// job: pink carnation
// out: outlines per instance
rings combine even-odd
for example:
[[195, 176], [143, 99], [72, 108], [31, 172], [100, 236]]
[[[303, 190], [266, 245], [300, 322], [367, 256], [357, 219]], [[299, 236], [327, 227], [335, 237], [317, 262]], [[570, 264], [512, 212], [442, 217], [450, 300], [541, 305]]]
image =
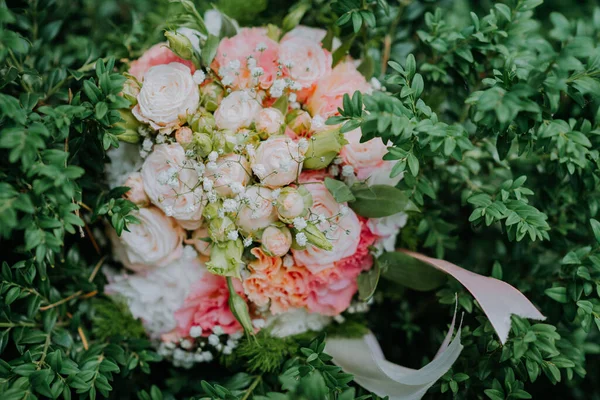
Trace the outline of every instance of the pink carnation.
[[339, 314], [348, 308], [357, 289], [356, 277], [348, 276], [340, 269], [333, 266], [312, 276], [309, 286], [310, 293], [308, 298], [307, 309], [311, 312], [315, 312], [323, 315], [334, 316]]
[[336, 267], [343, 271], [347, 276], [358, 276], [362, 271], [371, 269], [373, 263], [373, 259], [369, 249], [374, 243], [378, 237], [372, 233], [367, 223], [367, 218], [359, 217], [361, 224], [361, 232], [360, 241], [356, 251], [354, 254], [343, 259], [336, 263]]
[[184, 60], [179, 57], [169, 49], [167, 43], [163, 42], [155, 45], [149, 49], [138, 59], [132, 62], [131, 63], [128, 73], [134, 76], [138, 81], [142, 81], [144, 76], [149, 69], [154, 66], [176, 62], [183, 64], [190, 68], [191, 72], [194, 73], [195, 68], [192, 62], [188, 60]]
[[[229, 294], [225, 278], [220, 276], [207, 273], [198, 281], [193, 284], [191, 288], [190, 293], [185, 300], [183, 306], [175, 312], [175, 318], [177, 322], [177, 332], [183, 337], [188, 337], [190, 330], [193, 326], [201, 326], [203, 336], [209, 336], [213, 331], [216, 326], [220, 326], [225, 334], [230, 334], [240, 331], [242, 328], [228, 306]], [[240, 282], [234, 279], [237, 293], [243, 294]]]
[[366, 92], [370, 91], [370, 87], [363, 75], [359, 72], [351, 61], [348, 61], [339, 63], [330, 74], [322, 78], [317, 81], [315, 90], [308, 99], [307, 106], [310, 113], [314, 116], [318, 115], [325, 118], [338, 114], [337, 108], [342, 107], [343, 97], [345, 93], [351, 95], [356, 91]]
[[[233, 37], [221, 39], [216, 56], [211, 66], [214, 71], [218, 73], [225, 85], [233, 87], [237, 89], [253, 87], [258, 82], [263, 89], [269, 88], [275, 79], [278, 70], [279, 44], [266, 36], [266, 30], [259, 28], [244, 29]], [[257, 78], [253, 77], [253, 72], [257, 72], [261, 68], [261, 75]]]

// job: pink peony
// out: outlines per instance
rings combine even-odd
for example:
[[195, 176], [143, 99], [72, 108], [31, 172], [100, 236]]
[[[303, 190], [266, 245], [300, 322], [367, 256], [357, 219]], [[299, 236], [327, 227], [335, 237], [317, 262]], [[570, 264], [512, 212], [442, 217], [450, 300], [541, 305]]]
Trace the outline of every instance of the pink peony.
[[177, 62], [185, 65], [190, 68], [192, 73], [195, 71], [195, 67], [191, 61], [184, 60], [179, 57], [169, 49], [167, 43], [163, 42], [155, 45], [149, 49], [138, 59], [131, 62], [128, 73], [134, 76], [138, 81], [142, 81], [147, 71], [152, 67], [158, 65], [168, 64], [173, 62]]
[[383, 167], [386, 162], [382, 158], [387, 152], [387, 146], [383, 143], [382, 139], [378, 137], [362, 143], [360, 141], [362, 134], [361, 129], [356, 129], [349, 132], [345, 133], [345, 139], [349, 142], [341, 149], [340, 156], [346, 164], [352, 166], [356, 175], [359, 180], [365, 180], [376, 170]]
[[[201, 279], [193, 284], [191, 288], [190, 293], [185, 300], [183, 306], [175, 312], [175, 318], [177, 322], [177, 332], [183, 337], [189, 336], [190, 329], [194, 326], [201, 326], [203, 336], [208, 336], [212, 333], [214, 328], [218, 326], [222, 328], [224, 333], [231, 334], [242, 330], [241, 326], [230, 310], [228, 302], [229, 298], [229, 292], [227, 286], [226, 279], [220, 276], [209, 274], [205, 274]], [[236, 287], [236, 291], [242, 295], [240, 281], [234, 280]]]
[[357, 70], [352, 62], [346, 61], [338, 64], [329, 75], [317, 80], [315, 92], [308, 98], [307, 105], [309, 112], [314, 116], [318, 115], [324, 118], [332, 116], [338, 113], [337, 108], [342, 107], [342, 103], [344, 94], [352, 95], [355, 91], [368, 92], [370, 87], [366, 80]]
[[270, 88], [275, 78], [278, 70], [279, 44], [268, 37], [264, 29], [253, 28], [243, 30], [233, 37], [221, 39], [216, 56], [211, 66], [214, 71], [218, 73], [225, 85], [238, 89], [243, 88], [250, 88], [258, 85], [264, 89]]

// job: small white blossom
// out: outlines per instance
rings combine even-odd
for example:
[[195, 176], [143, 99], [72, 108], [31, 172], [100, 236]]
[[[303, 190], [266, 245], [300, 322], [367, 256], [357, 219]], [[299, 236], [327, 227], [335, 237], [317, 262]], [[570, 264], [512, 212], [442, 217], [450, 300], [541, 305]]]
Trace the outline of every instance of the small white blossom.
[[293, 220], [293, 224], [296, 229], [301, 230], [305, 229], [307, 225], [307, 223], [305, 219], [301, 217], [297, 217]]
[[208, 162], [206, 165], [206, 169], [210, 171], [214, 171], [218, 169], [218, 164], [217, 166], [216, 162]]
[[228, 67], [230, 69], [234, 71], [239, 70], [239, 69], [241, 65], [240, 61], [236, 59], [229, 62]]
[[226, 86], [229, 86], [233, 84], [234, 78], [230, 75], [229, 74], [224, 76], [223, 77], [221, 80], [222, 84]]
[[255, 67], [251, 69], [251, 75], [256, 78], [256, 77], [260, 77], [260, 76], [264, 75], [264, 69], [261, 67]]
[[232, 354], [232, 349], [233, 348], [225, 346], [227, 347], [224, 347], [222, 352], [224, 353], [222, 354], [228, 355]]
[[203, 189], [208, 192], [212, 190], [213, 188], [214, 182], [210, 179], [204, 179], [203, 184]]
[[190, 340], [185, 339], [181, 341], [180, 346], [184, 349], [188, 349], [188, 350], [192, 348], [193, 344]]
[[239, 182], [234, 182], [229, 185], [229, 186], [231, 190], [234, 194], [239, 194], [244, 192], [245, 191], [245, 187]]
[[260, 329], [264, 327], [266, 323], [267, 322], [263, 319], [254, 319], [253, 321], [252, 319], [252, 324], [255, 328]]
[[209, 202], [212, 203], [216, 202], [218, 199], [217, 195], [215, 191], [212, 190], [207, 192], [207, 197]]
[[256, 47], [256, 51], [262, 52], [268, 49], [268, 46], [263, 42], [259, 42]]
[[319, 129], [324, 127], [325, 123], [325, 122], [324, 118], [319, 115], [317, 115], [312, 118], [311, 125], [312, 129]]
[[161, 144], [165, 142], [165, 136], [162, 134], [158, 134], [156, 137], [156, 143]]
[[246, 151], [248, 155], [249, 156], [251, 157], [255, 156], [255, 147], [251, 144], [247, 144], [246, 147]]
[[234, 199], [226, 199], [223, 203], [224, 210], [227, 212], [232, 212], [236, 211], [239, 206], [239, 202]]
[[248, 237], [244, 239], [243, 242], [244, 247], [248, 247], [252, 245], [253, 242], [252, 237]]
[[329, 174], [333, 176], [337, 176], [339, 174], [340, 170], [338, 166], [336, 165], [331, 165], [329, 168]]
[[189, 333], [192, 338], [197, 338], [201, 336], [202, 334], [202, 328], [199, 326], [192, 326], [190, 329]]
[[288, 96], [289, 101], [293, 103], [297, 101], [297, 94], [295, 93], [290, 93], [289, 98]]
[[142, 146], [143, 150], [148, 152], [152, 149], [153, 143], [151, 139], [149, 138], [145, 138], [142, 144]]
[[318, 214], [317, 219], [317, 220], [319, 223], [323, 223], [327, 222], [327, 217], [323, 214]]
[[212, 330], [214, 334], [219, 335], [225, 334], [224, 333], [224, 331], [222, 327], [218, 325], [215, 325]]
[[287, 255], [283, 257], [283, 266], [287, 268], [289, 268], [293, 266], [294, 264], [293, 256]]
[[302, 232], [298, 233], [297, 233], [295, 237], [296, 241], [297, 242], [299, 246], [305, 246], [307, 243], [307, 239], [306, 235]]
[[238, 239], [239, 235], [239, 234], [237, 230], [233, 230], [229, 232], [228, 231], [227, 237], [229, 240], [234, 241]]
[[281, 192], [281, 189], [279, 188], [276, 189], [271, 192], [271, 198], [273, 199], [277, 199], [279, 196]]
[[347, 206], [343, 205], [341, 205], [339, 209], [340, 214], [343, 216], [347, 214], [349, 210], [349, 208]]
[[208, 156], [208, 160], [211, 162], [215, 162], [216, 161], [218, 157], [218, 153], [216, 151], [212, 151]]
[[195, 84], [199, 85], [203, 83], [206, 77], [205, 73], [201, 70], [196, 70], [193, 75], [193, 79]]
[[342, 175], [345, 177], [349, 177], [354, 175], [354, 168], [350, 165], [346, 165], [342, 167]]
[[207, 362], [211, 362], [213, 360], [213, 356], [211, 352], [207, 351], [206, 351], [202, 353], [203, 356], [205, 361]]
[[253, 169], [257, 176], [260, 178], [264, 177], [266, 173], [266, 169], [265, 169], [264, 165], [260, 164], [255, 164], [253, 167]]
[[302, 89], [302, 85], [299, 83], [294, 81], [290, 86], [289, 84], [290, 89], [293, 90], [297, 91]]
[[215, 346], [220, 343], [219, 337], [217, 335], [213, 334], [211, 334], [210, 336], [209, 334], [208, 340], [209, 344], [214, 347]]

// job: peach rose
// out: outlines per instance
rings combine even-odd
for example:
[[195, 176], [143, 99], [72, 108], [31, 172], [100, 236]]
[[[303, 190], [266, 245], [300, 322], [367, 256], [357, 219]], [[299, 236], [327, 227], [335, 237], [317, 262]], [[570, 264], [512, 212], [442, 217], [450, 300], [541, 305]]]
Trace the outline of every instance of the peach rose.
[[216, 160], [217, 168], [215, 172], [210, 172], [205, 175], [214, 181], [214, 190], [222, 196], [231, 197], [235, 196], [236, 194], [232, 187], [234, 187], [238, 184], [245, 188], [251, 177], [250, 165], [247, 159], [242, 155], [232, 153], [221, 157]]
[[222, 39], [217, 50], [217, 53], [211, 67], [221, 78], [222, 84], [238, 89], [259, 86], [264, 89], [269, 88], [276, 77], [278, 69], [279, 51], [279, 44], [268, 37], [264, 29], [255, 28], [241, 30], [236, 36]]
[[292, 236], [290, 230], [286, 227], [279, 228], [274, 226], [268, 226], [263, 232], [261, 238], [262, 248], [269, 254], [279, 257], [286, 255], [292, 244]]
[[299, 175], [301, 171], [304, 158], [305, 150], [300, 149], [297, 143], [288, 137], [283, 135], [271, 137], [259, 145], [255, 155], [252, 159], [252, 169], [263, 184], [269, 187], [279, 187], [287, 185], [294, 181]]
[[195, 161], [186, 159], [185, 152], [178, 143], [168, 145], [166, 144], [157, 145], [144, 162], [141, 172], [145, 190], [152, 203], [159, 207], [169, 216], [176, 218], [185, 229], [197, 229], [201, 224], [203, 205], [203, 195], [198, 173], [194, 167]]
[[350, 256], [356, 252], [360, 240], [361, 224], [355, 213], [344, 204], [338, 204], [323, 183], [308, 183], [304, 186], [311, 192], [313, 200], [310, 210], [320, 231], [324, 232], [327, 238], [334, 247], [329, 251], [310, 245], [303, 250], [292, 250], [296, 263], [307, 267], [314, 273], [319, 271], [323, 266], [327, 266], [346, 257]]
[[287, 268], [282, 268], [282, 261], [280, 257], [272, 257], [265, 254], [261, 248], [254, 248], [251, 253], [256, 256], [256, 260], [249, 263], [248, 268], [251, 271], [249, 277], [244, 280], [243, 284], [244, 290], [247, 295], [249, 300], [260, 307], [270, 306], [271, 313], [278, 314], [286, 311], [291, 308], [299, 308], [305, 306], [308, 298], [308, 283], [310, 279], [308, 271], [304, 268], [294, 266]]
[[[229, 292], [227, 287], [226, 278], [208, 273], [192, 285], [190, 293], [185, 300], [183, 306], [175, 312], [175, 318], [177, 322], [177, 331], [183, 337], [189, 336], [190, 330], [194, 326], [198, 326], [202, 328], [202, 336], [208, 336], [213, 333], [213, 329], [217, 326], [221, 327], [225, 334], [230, 334], [241, 331], [242, 327], [230, 310], [228, 303], [229, 297]], [[237, 292], [243, 295], [243, 292], [239, 280], [234, 280]]]
[[110, 231], [117, 258], [128, 268], [135, 271], [167, 266], [183, 254], [183, 240], [185, 236], [185, 232], [174, 219], [168, 217], [156, 207], [147, 207], [133, 213], [141, 223], [129, 225], [129, 231], [123, 231], [120, 239], [113, 230]]
[[152, 67], [159, 65], [169, 64], [173, 62], [177, 62], [187, 66], [191, 70], [192, 74], [196, 69], [191, 61], [181, 59], [168, 48], [168, 44], [166, 42], [162, 42], [153, 46], [149, 49], [138, 59], [131, 62], [128, 73], [134, 76], [138, 81], [142, 82], [147, 71]]
[[371, 174], [375, 170], [382, 167], [385, 163], [383, 156], [388, 153], [387, 146], [383, 143], [382, 139], [378, 137], [362, 143], [360, 141], [362, 134], [360, 128], [348, 132], [344, 135], [348, 143], [341, 148], [340, 156], [345, 164], [352, 166], [356, 175], [359, 180], [367, 179]]
[[257, 117], [256, 126], [257, 131], [266, 133], [269, 135], [273, 135], [281, 133], [285, 122], [285, 119], [281, 111], [275, 108], [269, 107], [270, 108], [265, 108], [260, 111]]
[[311, 280], [308, 284], [309, 290], [309, 294], [307, 302], [307, 309], [311, 312], [318, 313], [322, 315], [333, 316], [338, 315], [349, 307], [353, 296], [357, 290], [356, 276], [344, 276], [344, 272], [337, 268], [332, 267], [323, 270], [317, 274], [313, 275]]
[[280, 57], [281, 63], [285, 66], [289, 76], [304, 88], [309, 88], [320, 79], [330, 74], [332, 67], [332, 58], [331, 53], [323, 49], [319, 43], [304, 37], [298, 36], [292, 36], [282, 41], [280, 45]]
[[189, 114], [195, 113], [198, 107], [200, 98], [198, 85], [194, 82], [190, 68], [183, 64], [174, 62], [169, 64], [151, 67], [146, 73], [143, 85], [137, 97], [138, 103], [132, 110], [133, 115], [141, 122], [148, 123], [154, 129], [169, 133], [180, 124], [180, 120], [184, 119]]
[[238, 213], [236, 222], [237, 226], [245, 232], [249, 234], [263, 229], [277, 221], [278, 219], [275, 207], [273, 206], [272, 191], [266, 187], [252, 186], [246, 189], [242, 207]]
[[214, 115], [216, 124], [219, 129], [226, 129], [236, 131], [242, 128], [248, 128], [254, 123], [261, 109], [260, 103], [246, 91], [234, 91], [222, 100]]
[[183, 146], [191, 143], [193, 137], [193, 133], [191, 129], [189, 127], [185, 126], [180, 128], [176, 131], [175, 136], [177, 143], [178, 143]]
[[123, 185], [131, 189], [125, 194], [125, 198], [137, 205], [141, 207], [147, 206], [150, 201], [144, 190], [144, 187], [141, 174], [138, 172], [133, 172], [127, 179]]
[[322, 78], [317, 81], [315, 90], [307, 101], [307, 107], [312, 116], [319, 116], [325, 118], [332, 116], [338, 113], [337, 109], [342, 106], [343, 98], [344, 94], [352, 95], [355, 91], [370, 92], [370, 86], [362, 75], [357, 70], [353, 63], [349, 61], [339, 63], [329, 75]]

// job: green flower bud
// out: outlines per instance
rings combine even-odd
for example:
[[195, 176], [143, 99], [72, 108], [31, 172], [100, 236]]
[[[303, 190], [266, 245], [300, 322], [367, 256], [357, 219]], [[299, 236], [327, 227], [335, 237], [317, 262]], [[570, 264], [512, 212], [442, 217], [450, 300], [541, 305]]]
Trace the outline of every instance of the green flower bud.
[[170, 49], [181, 58], [187, 60], [191, 60], [193, 57], [193, 48], [191, 43], [189, 39], [185, 36], [177, 32], [173, 31], [166, 31], [164, 34], [168, 41]]
[[201, 132], [212, 133], [216, 126], [214, 117], [211, 113], [202, 110], [188, 117], [188, 124], [194, 132]]
[[311, 222], [307, 222], [307, 227], [301, 231], [306, 235], [307, 241], [315, 246], [327, 251], [329, 251], [333, 249], [331, 242], [327, 239], [325, 235], [315, 224]]
[[208, 227], [209, 233], [213, 241], [218, 242], [222, 242], [229, 241], [228, 234], [232, 231], [238, 230], [233, 221], [227, 217], [223, 217], [221, 218], [217, 217], [210, 220]]
[[122, 132], [116, 135], [119, 140], [124, 142], [137, 144], [140, 140], [140, 136], [138, 132], [138, 128], [141, 124], [132, 114], [129, 109], [120, 109], [119, 112], [121, 117], [123, 121], [117, 123], [115, 126], [124, 130]]
[[273, 24], [268, 24], [267, 27], [267, 36], [273, 40], [277, 42], [279, 42], [279, 40], [281, 36], [281, 29], [277, 26]]
[[193, 135], [192, 144], [196, 154], [203, 158], [207, 156], [212, 151], [213, 147], [213, 142], [210, 136], [205, 133], [195, 132]]
[[281, 189], [280, 195], [277, 198], [276, 207], [279, 217], [284, 221], [288, 222], [293, 219], [300, 216], [305, 216], [308, 212], [308, 210], [312, 204], [312, 197], [309, 191], [303, 186], [296, 188], [290, 187], [289, 186]]
[[312, 119], [309, 113], [305, 111], [300, 109], [296, 109], [288, 113], [286, 117], [286, 123], [288, 127], [294, 131], [297, 135], [302, 136], [311, 130], [311, 123]]
[[317, 133], [308, 140], [308, 146], [303, 167], [305, 169], [317, 170], [326, 168], [339, 153], [343, 145], [347, 143], [342, 134], [337, 129]]
[[205, 85], [201, 86], [200, 90], [201, 100], [200, 104], [208, 111], [213, 112], [217, 109], [220, 103], [224, 96], [224, 91], [223, 87], [218, 84], [214, 82], [212, 82]]
[[203, 212], [203, 217], [209, 221], [218, 217], [218, 211], [221, 206], [222, 205], [218, 202], [214, 202], [216, 203], [209, 203], [204, 207]]
[[250, 335], [254, 335], [254, 329], [251, 320], [248, 306], [246, 302], [235, 290], [232, 279], [231, 277], [227, 277], [227, 282], [229, 293], [229, 306], [232, 313], [244, 329], [245, 332]]
[[210, 259], [206, 264], [208, 271], [214, 274], [241, 279], [240, 273], [240, 269], [244, 264], [241, 257], [244, 249], [241, 238], [234, 241], [227, 241], [223, 243], [213, 243], [211, 247]]
[[231, 131], [220, 131], [214, 133], [212, 142], [213, 150], [220, 151], [224, 154], [228, 154], [233, 152], [236, 145], [240, 144], [237, 139], [244, 139], [240, 136], [239, 138]]

